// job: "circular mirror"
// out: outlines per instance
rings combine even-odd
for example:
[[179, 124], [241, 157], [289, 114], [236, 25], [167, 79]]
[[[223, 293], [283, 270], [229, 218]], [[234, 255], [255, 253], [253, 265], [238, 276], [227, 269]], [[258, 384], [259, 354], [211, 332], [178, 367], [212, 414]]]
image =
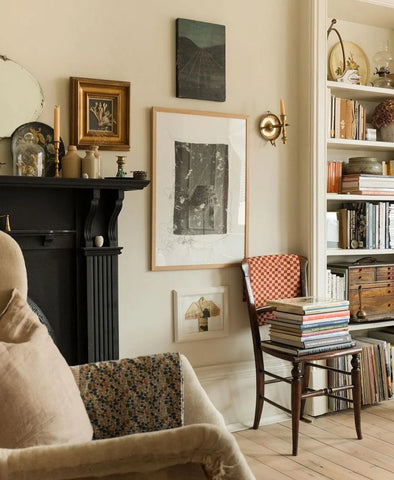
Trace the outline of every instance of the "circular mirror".
[[22, 124], [36, 120], [42, 112], [44, 101], [43, 93], [39, 84], [35, 78], [24, 68], [6, 57], [0, 55], [0, 138], [6, 137], [10, 137], [14, 130]]

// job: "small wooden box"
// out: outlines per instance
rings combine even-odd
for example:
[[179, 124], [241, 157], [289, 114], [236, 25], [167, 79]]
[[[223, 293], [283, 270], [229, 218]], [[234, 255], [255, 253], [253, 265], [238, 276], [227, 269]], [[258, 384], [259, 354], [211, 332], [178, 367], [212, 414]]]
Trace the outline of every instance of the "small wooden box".
[[372, 263], [341, 263], [333, 264], [328, 266], [332, 273], [345, 277], [345, 292], [350, 304], [350, 313], [352, 322], [357, 322], [374, 321], [386, 319], [394, 319], [394, 264], [377, 262]]

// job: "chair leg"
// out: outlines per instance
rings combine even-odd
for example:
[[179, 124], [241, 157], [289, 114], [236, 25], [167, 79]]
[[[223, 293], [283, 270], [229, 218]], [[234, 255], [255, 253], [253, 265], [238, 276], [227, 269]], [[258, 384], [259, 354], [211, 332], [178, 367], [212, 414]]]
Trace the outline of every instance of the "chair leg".
[[354, 412], [355, 426], [357, 434], [357, 439], [362, 439], [361, 424], [361, 385], [360, 362], [360, 354], [352, 354], [351, 366], [352, 364], [351, 376], [353, 387], [353, 404]]
[[[310, 367], [309, 365], [305, 365], [304, 367], [303, 380], [302, 392], [305, 392], [307, 388], [309, 385], [310, 371]], [[301, 399], [301, 405], [300, 418], [301, 420], [304, 416], [304, 412], [306, 400], [304, 398], [302, 401]]]
[[256, 368], [256, 398], [255, 413], [253, 425], [253, 429], [258, 429], [259, 427], [261, 417], [264, 403], [265, 383], [264, 372], [258, 368]]
[[292, 452], [293, 456], [297, 456], [298, 448], [299, 425], [301, 410], [302, 380], [302, 370], [299, 362], [294, 362], [293, 367], [291, 372], [292, 376], [291, 395], [292, 424]]

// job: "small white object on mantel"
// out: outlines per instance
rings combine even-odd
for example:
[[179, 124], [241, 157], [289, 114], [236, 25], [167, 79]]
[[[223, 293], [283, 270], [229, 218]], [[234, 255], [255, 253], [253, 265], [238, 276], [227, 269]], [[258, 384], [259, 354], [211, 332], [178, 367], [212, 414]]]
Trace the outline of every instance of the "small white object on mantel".
[[99, 235], [94, 238], [94, 243], [96, 247], [102, 247], [104, 244], [104, 237], [100, 235]]

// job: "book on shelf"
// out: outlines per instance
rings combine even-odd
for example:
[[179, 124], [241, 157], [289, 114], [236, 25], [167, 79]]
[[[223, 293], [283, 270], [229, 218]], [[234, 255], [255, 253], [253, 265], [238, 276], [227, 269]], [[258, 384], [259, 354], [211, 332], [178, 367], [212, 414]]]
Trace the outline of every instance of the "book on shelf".
[[390, 344], [385, 341], [368, 337], [355, 337], [356, 344], [362, 348], [361, 363], [362, 393], [362, 404], [372, 404], [386, 400], [391, 397], [392, 393], [391, 368], [391, 361], [388, 360], [391, 354], [391, 349]]
[[348, 332], [342, 333], [341, 331], [339, 335], [336, 334], [332, 336], [328, 336], [323, 335], [322, 338], [317, 338], [302, 340], [292, 336], [284, 334], [278, 334], [274, 335], [270, 334], [270, 340], [279, 343], [283, 344], [297, 347], [302, 348], [312, 348], [322, 346], [338, 344], [352, 341], [350, 334]]
[[318, 323], [332, 321], [342, 321], [350, 318], [350, 312], [347, 308], [343, 310], [335, 311], [332, 312], [316, 313], [306, 315], [302, 314], [286, 312], [282, 311], [274, 311], [273, 313], [276, 319], [284, 320], [289, 322], [293, 322], [297, 324], [309, 324], [314, 322]]
[[340, 334], [347, 333], [349, 330], [348, 324], [341, 324], [341, 326], [332, 328], [321, 328], [302, 330], [296, 330], [289, 328], [280, 326], [272, 325], [271, 323], [270, 335], [281, 335], [285, 338], [299, 339], [303, 341], [306, 340], [316, 338], [320, 338], [338, 335]]
[[277, 318], [266, 320], [272, 327], [286, 329], [291, 330], [289, 331], [299, 332], [303, 331], [308, 332], [323, 330], [329, 330], [335, 328], [343, 328], [349, 324], [349, 316], [340, 319], [332, 320], [327, 318], [327, 321], [319, 321], [305, 322], [301, 324], [296, 323], [282, 319], [275, 319]]
[[279, 299], [267, 300], [266, 304], [270, 306], [276, 307], [277, 311], [283, 312], [305, 314], [303, 315], [313, 314], [343, 310], [349, 310], [349, 300], [335, 300], [333, 299], [309, 296], [307, 297], [299, 297]]
[[394, 175], [368, 174], [360, 174], [344, 174], [342, 177], [342, 182], [349, 186], [370, 187], [377, 187], [394, 188]]
[[342, 184], [342, 169], [343, 161], [327, 161], [327, 193], [340, 193]]
[[339, 211], [339, 248], [345, 248], [388, 249], [394, 247], [394, 203], [389, 201], [361, 201], [357, 202], [350, 202], [344, 203]]
[[366, 136], [366, 108], [357, 100], [341, 98], [333, 95], [329, 92], [329, 107], [328, 109], [330, 117], [328, 122], [329, 128], [329, 137], [333, 138], [353, 140], [365, 140]]
[[261, 342], [271, 348], [280, 352], [286, 353], [298, 356], [310, 355], [314, 354], [321, 353], [350, 348], [355, 346], [357, 344], [353, 341], [346, 342], [334, 345], [329, 345], [312, 348], [307, 349], [294, 347], [280, 343], [274, 342], [270, 340], [266, 340], [268, 341]]

